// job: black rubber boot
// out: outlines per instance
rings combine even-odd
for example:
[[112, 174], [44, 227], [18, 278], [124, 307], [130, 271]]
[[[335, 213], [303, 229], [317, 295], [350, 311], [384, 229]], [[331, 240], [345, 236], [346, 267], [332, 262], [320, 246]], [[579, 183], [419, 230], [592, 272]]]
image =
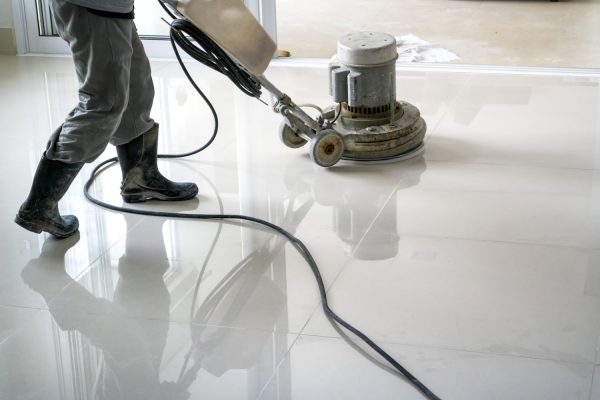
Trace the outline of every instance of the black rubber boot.
[[158, 134], [158, 124], [156, 124], [147, 132], [126, 144], [117, 146], [117, 153], [123, 176], [121, 188], [121, 196], [125, 202], [130, 203], [143, 202], [149, 200], [178, 201], [191, 199], [197, 195], [198, 191], [197, 185], [193, 183], [179, 183], [171, 181], [164, 177], [157, 168]]
[[58, 202], [65, 194], [75, 177], [85, 163], [70, 164], [54, 160], [49, 160], [43, 155], [37, 168], [29, 195], [21, 207], [15, 219], [16, 223], [26, 229], [36, 233], [47, 232], [58, 238], [67, 238], [78, 231], [79, 223], [76, 217], [71, 215], [61, 216], [58, 209]]

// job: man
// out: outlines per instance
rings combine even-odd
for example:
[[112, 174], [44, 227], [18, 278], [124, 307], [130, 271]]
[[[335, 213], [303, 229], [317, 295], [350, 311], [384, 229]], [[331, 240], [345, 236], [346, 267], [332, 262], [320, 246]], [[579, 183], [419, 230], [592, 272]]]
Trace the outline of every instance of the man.
[[36, 171], [29, 195], [17, 214], [15, 222], [26, 229], [38, 233], [45, 231], [58, 238], [66, 238], [77, 232], [79, 224], [75, 215], [60, 216], [58, 209], [58, 203], [84, 164], [95, 161], [109, 143], [116, 146], [123, 177], [121, 194], [125, 202], [141, 202], [152, 199], [172, 201], [189, 199], [197, 196], [198, 188], [194, 183], [175, 183], [162, 176], [157, 167], [158, 125], [150, 117], [154, 94], [149, 63], [133, 21], [133, 0], [53, 0], [54, 17], [59, 34], [70, 46], [79, 82], [79, 103], [69, 114], [62, 125], [52, 134]]

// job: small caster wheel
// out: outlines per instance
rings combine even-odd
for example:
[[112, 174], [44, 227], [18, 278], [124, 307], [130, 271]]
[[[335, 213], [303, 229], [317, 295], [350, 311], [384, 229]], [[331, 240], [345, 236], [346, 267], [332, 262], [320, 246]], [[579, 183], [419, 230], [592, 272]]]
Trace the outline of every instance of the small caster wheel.
[[307, 141], [303, 138], [297, 135], [295, 130], [288, 125], [285, 121], [282, 121], [279, 130], [279, 136], [282, 143], [286, 146], [290, 148], [298, 148], [303, 146]]
[[337, 132], [330, 129], [326, 129], [317, 133], [310, 143], [310, 156], [313, 161], [320, 166], [325, 167], [330, 167], [336, 164], [341, 159], [344, 152], [344, 144], [343, 137]]

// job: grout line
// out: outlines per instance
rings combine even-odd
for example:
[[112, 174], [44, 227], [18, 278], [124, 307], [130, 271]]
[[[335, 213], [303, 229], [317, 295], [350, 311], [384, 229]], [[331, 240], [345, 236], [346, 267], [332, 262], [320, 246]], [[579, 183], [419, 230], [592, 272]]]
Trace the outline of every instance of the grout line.
[[[507, 354], [474, 350], [459, 348], [447, 347], [423, 344], [414, 344], [391, 341], [377, 340], [378, 345], [389, 345], [407, 347], [421, 349], [431, 349], [455, 352], [462, 352], [472, 354], [476, 354], [484, 356], [494, 356], [508, 358], [518, 358], [543, 361], [563, 363], [585, 366], [594, 366], [593, 362], [568, 360], [564, 360], [553, 358], [536, 357], [536, 356], [521, 354]], [[346, 341], [343, 337], [312, 334], [301, 334], [300, 336]], [[355, 343], [363, 343], [360, 339], [353, 337], [349, 339]]]
[[476, 162], [470, 162], [458, 160], [450, 160], [431, 158], [425, 158], [426, 163], [433, 162], [450, 164], [465, 165], [473, 165], [490, 166], [499, 167], [522, 168], [532, 169], [549, 170], [583, 171], [589, 172], [593, 172], [600, 171], [600, 169], [594, 168], [569, 167], [565, 166], [552, 166], [548, 165], [526, 164], [513, 164], [489, 162], [484, 162], [480, 161]]
[[[449, 189], [444, 189], [440, 188], [436, 189], [431, 188], [429, 189], [420, 189], [414, 191], [421, 193], [447, 194], [450, 193], [459, 193], [462, 195], [480, 195], [495, 196], [500, 198], [511, 197], [517, 195], [521, 197], [528, 197], [535, 196], [539, 197], [558, 196], [564, 196], [566, 193], [559, 191], [553, 191], [539, 192], [522, 190], [524, 191], [506, 191], [494, 190], [472, 189], [461, 190], [460, 192]], [[401, 190], [405, 190], [410, 188], [402, 188]]]
[[283, 356], [279, 362], [275, 367], [273, 372], [269, 378], [263, 386], [256, 399], [256, 400], [260, 400], [263, 396], [267, 388], [274, 379], [278, 373], [280, 369], [285, 360], [289, 357], [292, 349], [297, 343], [302, 335], [298, 333], [292, 343], [288, 348]]
[[[595, 400], [592, 396], [594, 395], [594, 391], [596, 380], [596, 373], [597, 369], [599, 372], [600, 370], [597, 365], [595, 365], [592, 371], [592, 375], [591, 380], [589, 392], [589, 400]], [[600, 385], [600, 382], [597, 383]]]
[[459, 236], [453, 236], [435, 235], [433, 234], [429, 235], [407, 232], [397, 232], [398, 235], [402, 236], [402, 235], [416, 238], [437, 239], [441, 239], [461, 241], [477, 242], [484, 243], [505, 244], [532, 247], [530, 246], [549, 248], [554, 248], [578, 250], [586, 251], [595, 250], [595, 247], [583, 247], [555, 244], [528, 242], [521, 242], [505, 240], [482, 239]]
[[[429, 129], [424, 139], [425, 144], [434, 136], [442, 122], [448, 115], [453, 108], [458, 99], [462, 94], [466, 92], [473, 79], [473, 74], [470, 74], [465, 81], [448, 102], [446, 110], [443, 114], [437, 121], [433, 127]], [[423, 155], [423, 159], [428, 162], [424, 152]], [[425, 151], [425, 153], [427, 149], [425, 146]]]
[[47, 308], [43, 308], [30, 306], [14, 305], [0, 304], [0, 308], [22, 309], [34, 310], [41, 311], [48, 311], [48, 309]]
[[[464, 236], [453, 236], [429, 234], [428, 235], [416, 233], [397, 231], [396, 234], [415, 238], [438, 239], [465, 241], [481, 243], [485, 243], [504, 244], [521, 246], [568, 249], [585, 251], [594, 250], [596, 247], [583, 245], [579, 246], [560, 244], [545, 243], [529, 241], [516, 241], [508, 240], [488, 239]], [[393, 191], [384, 204], [379, 212], [367, 229], [356, 246], [355, 251], [361, 246], [364, 240], [369, 233], [371, 228], [379, 217], [382, 211], [392, 199], [394, 193]], [[598, 351], [598, 358], [600, 358], [600, 341], [599, 339]], [[468, 193], [490, 193], [488, 192], [469, 191]], [[394, 189], [394, 191], [398, 191], [399, 183]], [[391, 232], [388, 236], [394, 235]], [[350, 263], [350, 259], [346, 265]], [[337, 280], [337, 275], [335, 281]]]
[[22, 326], [6, 336], [4, 339], [0, 340], [0, 347], [5, 343], [17, 335], [18, 335], [26, 329], [30, 321], [40, 314], [38, 312], [49, 312], [49, 310], [41, 308], [24, 306], [4, 305], [0, 305], [0, 308], [7, 308], [13, 310], [24, 310], [37, 311], [34, 315], [27, 317]]
[[384, 210], [393, 197], [395, 193], [399, 190], [400, 182], [398, 182], [393, 188], [389, 194], [388, 197], [383, 204], [379, 211], [373, 219], [367, 228], [363, 233], [356, 246], [355, 247], [351, 257], [355, 260], [354, 256], [359, 247], [362, 246], [363, 242], [367, 236], [371, 233], [371, 230], [378, 219], [382, 214]]
[[[595, 365], [599, 366], [600, 368], [600, 336], [599, 334], [596, 348], [596, 352]], [[600, 382], [599, 383], [600, 385]]]
[[[83, 311], [77, 311], [75, 312], [70, 312], [70, 315], [83, 316], [91, 318], [98, 317], [106, 317], [118, 320], [127, 320], [139, 322], [151, 322], [162, 323], [185, 326], [187, 327], [191, 326], [212, 328], [235, 331], [262, 332], [267, 332], [279, 335], [287, 335], [299, 337], [301, 333], [290, 330], [284, 331], [276, 331], [271, 329], [246, 327], [225, 325], [200, 323], [182, 319], [162, 318], [150, 316], [141, 316], [117, 314], [111, 312]], [[44, 312], [49, 314], [53, 318], [52, 314], [49, 309], [41, 308], [14, 306], [10, 306], [0, 305], [0, 307], [17, 309], [21, 308]], [[60, 313], [68, 311], [65, 307], [55, 310]]]

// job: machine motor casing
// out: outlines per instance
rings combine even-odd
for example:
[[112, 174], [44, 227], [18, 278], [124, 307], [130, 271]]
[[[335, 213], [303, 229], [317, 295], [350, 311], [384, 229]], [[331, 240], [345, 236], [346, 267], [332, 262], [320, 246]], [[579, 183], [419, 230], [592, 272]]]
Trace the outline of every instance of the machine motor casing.
[[334, 102], [343, 104], [342, 115], [346, 117], [357, 116], [365, 116], [389, 118], [393, 112], [392, 108], [395, 104], [396, 92], [396, 83], [395, 62], [398, 57], [395, 39], [387, 34], [368, 32], [360, 32], [344, 36], [338, 43], [337, 62], [330, 63], [330, 92]]
[[[344, 136], [345, 150], [342, 158], [356, 160], [381, 160], [411, 155], [422, 148], [423, 139], [426, 131], [426, 125], [417, 108], [408, 103], [396, 101], [396, 77], [397, 43], [393, 36], [385, 33], [371, 32], [355, 32], [346, 35], [339, 40], [336, 55], [330, 65], [330, 91], [333, 101], [341, 105], [340, 115], [333, 128]], [[330, 114], [337, 106], [332, 106], [327, 110]]]

